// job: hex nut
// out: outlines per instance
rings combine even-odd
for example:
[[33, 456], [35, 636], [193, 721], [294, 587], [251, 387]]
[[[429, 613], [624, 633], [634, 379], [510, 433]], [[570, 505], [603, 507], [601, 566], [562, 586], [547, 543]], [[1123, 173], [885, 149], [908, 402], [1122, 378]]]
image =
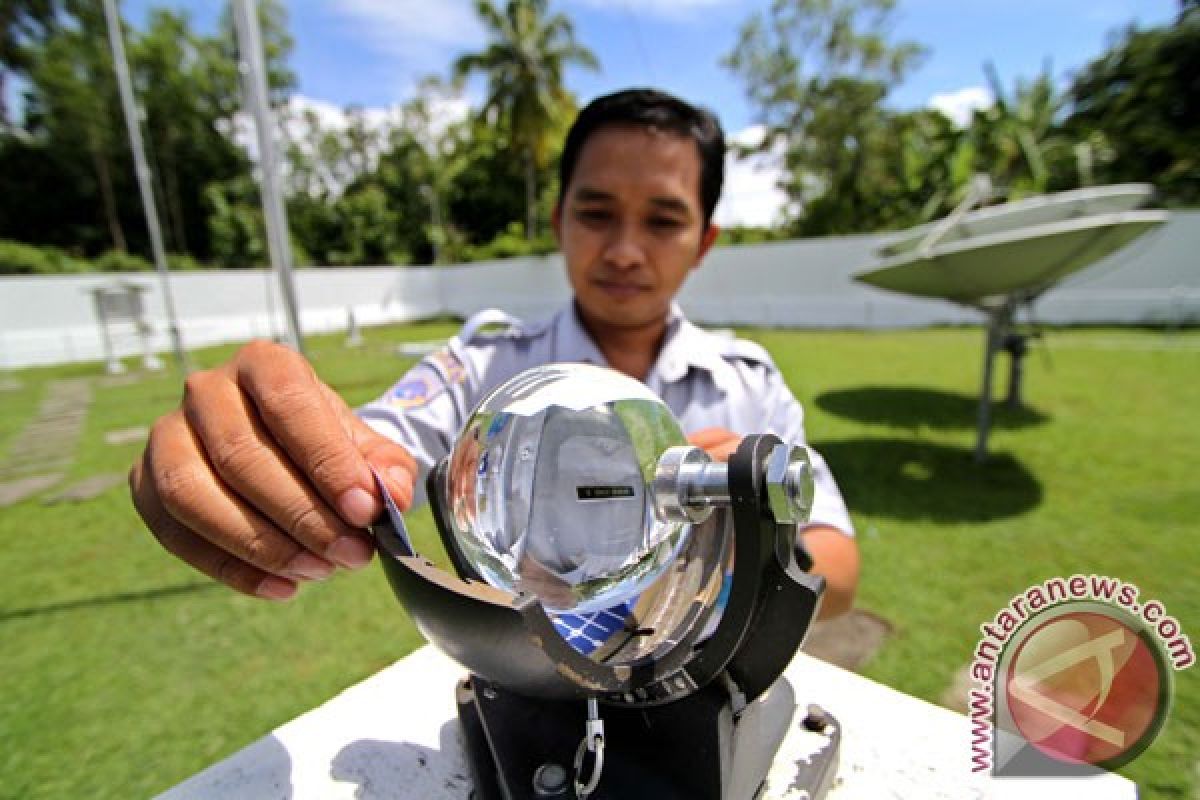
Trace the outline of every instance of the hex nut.
[[806, 447], [778, 444], [768, 454], [765, 479], [768, 507], [778, 523], [793, 524], [805, 521], [812, 505], [813, 489], [811, 464]]
[[798, 522], [806, 522], [812, 510], [815, 497], [815, 482], [810, 455], [807, 448], [800, 447], [801, 457], [793, 460], [787, 471], [787, 480], [791, 496], [801, 518]]

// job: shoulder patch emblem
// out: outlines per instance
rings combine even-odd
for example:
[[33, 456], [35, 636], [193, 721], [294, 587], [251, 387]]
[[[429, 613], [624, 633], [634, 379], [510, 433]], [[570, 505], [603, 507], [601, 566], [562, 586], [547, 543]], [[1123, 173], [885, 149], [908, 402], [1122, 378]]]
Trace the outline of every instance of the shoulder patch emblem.
[[438, 394], [442, 387], [438, 386], [436, 376], [431, 374], [432, 370], [414, 370], [409, 373], [390, 389], [385, 398], [387, 404], [405, 409], [410, 409], [422, 407]]

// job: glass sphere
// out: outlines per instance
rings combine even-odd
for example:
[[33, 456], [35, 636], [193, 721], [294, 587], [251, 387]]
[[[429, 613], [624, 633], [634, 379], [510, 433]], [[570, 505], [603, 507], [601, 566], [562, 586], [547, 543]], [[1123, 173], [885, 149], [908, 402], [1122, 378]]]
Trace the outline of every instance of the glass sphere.
[[450, 527], [461, 552], [489, 584], [509, 591], [533, 593], [549, 611], [581, 613], [608, 609], [634, 599], [668, 568], [686, 541], [691, 526], [662, 519], [656, 514], [651, 487], [659, 457], [669, 447], [688, 444], [670, 409], [643, 384], [611, 369], [581, 364], [551, 364], [522, 372], [486, 396], [469, 418], [452, 451], [442, 487]]

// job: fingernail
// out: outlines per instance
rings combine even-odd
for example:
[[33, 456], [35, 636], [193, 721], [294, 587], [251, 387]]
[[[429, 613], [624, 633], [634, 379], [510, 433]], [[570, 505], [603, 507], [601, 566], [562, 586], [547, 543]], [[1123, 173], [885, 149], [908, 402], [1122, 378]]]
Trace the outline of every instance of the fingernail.
[[410, 499], [413, 486], [413, 477], [410, 472], [406, 468], [399, 466], [391, 466], [386, 472], [390, 484], [393, 491], [398, 487], [402, 487], [403, 492], [398, 498], [393, 492], [393, 500], [400, 504], [403, 504]]
[[336, 540], [327, 552], [328, 557], [343, 567], [350, 569], [359, 569], [365, 566], [370, 562], [373, 552], [373, 548], [370, 543], [361, 538], [349, 536], [343, 536]]
[[303, 551], [298, 554], [287, 564], [285, 571], [298, 577], [318, 581], [326, 579], [334, 572], [335, 568], [332, 564], [307, 551]]
[[343, 493], [339, 499], [339, 510], [345, 520], [353, 525], [364, 526], [368, 525], [373, 521], [379, 510], [375, 500], [367, 491], [361, 488], [353, 488]]
[[266, 576], [258, 586], [256, 590], [256, 595], [261, 598], [276, 601], [286, 601], [291, 599], [295, 594], [297, 590], [296, 584], [286, 579], [273, 576]]

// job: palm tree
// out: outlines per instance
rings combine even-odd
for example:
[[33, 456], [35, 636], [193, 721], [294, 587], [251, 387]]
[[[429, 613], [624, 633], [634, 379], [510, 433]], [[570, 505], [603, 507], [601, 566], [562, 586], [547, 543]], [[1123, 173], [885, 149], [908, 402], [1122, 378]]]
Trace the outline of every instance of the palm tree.
[[994, 66], [989, 62], [984, 67], [995, 101], [989, 109], [975, 112], [967, 135], [973, 140], [977, 153], [996, 184], [1012, 190], [1014, 199], [1023, 195], [1043, 193], [1050, 188], [1056, 169], [1068, 154], [1073, 153], [1072, 144], [1062, 133], [1061, 119], [1066, 97], [1055, 88], [1049, 63], [1033, 82], [1018, 81], [1013, 92], [1006, 92]]
[[476, 71], [486, 76], [488, 87], [484, 110], [497, 113], [507, 123], [512, 145], [524, 161], [526, 192], [526, 235], [530, 240], [536, 236], [537, 216], [537, 171], [545, 164], [549, 135], [553, 123], [573, 101], [563, 82], [564, 68], [572, 62], [596, 70], [599, 62], [591, 51], [576, 42], [571, 19], [560, 13], [548, 15], [548, 0], [508, 0], [502, 11], [489, 0], [476, 0], [476, 10], [489, 34], [490, 42], [483, 51], [465, 55], [456, 60], [453, 69], [456, 80], [460, 81]]

